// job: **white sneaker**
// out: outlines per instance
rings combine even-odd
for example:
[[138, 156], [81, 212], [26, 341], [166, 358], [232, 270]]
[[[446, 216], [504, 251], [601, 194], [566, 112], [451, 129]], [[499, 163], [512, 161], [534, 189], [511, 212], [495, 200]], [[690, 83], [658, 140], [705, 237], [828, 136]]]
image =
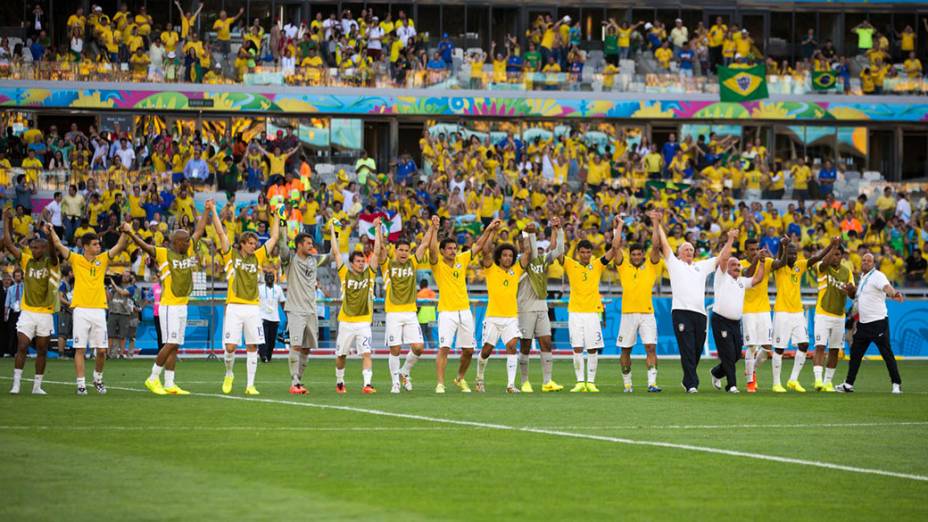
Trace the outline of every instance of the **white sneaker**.
[[34, 395], [47, 395], [47, 394], [43, 389], [39, 387], [40, 388], [33, 388], [32, 393]]
[[687, 393], [691, 394], [695, 394], [698, 393], [698, 389], [694, 387], [690, 387], [692, 388], [687, 389]]
[[740, 393], [740, 392], [737, 387], [733, 386], [726, 391], [729, 393], [736, 394]]
[[399, 394], [401, 390], [400, 384], [395, 382], [392, 386], [391, 391], [392, 394]]
[[409, 375], [405, 375], [401, 373], [400, 376], [403, 387], [407, 392], [409, 392], [413, 391], [413, 386], [411, 381], [411, 377]]
[[894, 383], [892, 386], [892, 390], [891, 393], [894, 394], [902, 394], [901, 384]]
[[21, 386], [20, 382], [14, 382], [12, 385], [9, 393], [13, 395], [16, 395], [20, 393], [20, 386]]
[[716, 378], [710, 374], [712, 384], [715, 389], [720, 390], [722, 389], [721, 379]]
[[846, 383], [842, 383], [835, 387], [835, 391], [839, 393], [850, 393], [854, 392], [854, 386]]

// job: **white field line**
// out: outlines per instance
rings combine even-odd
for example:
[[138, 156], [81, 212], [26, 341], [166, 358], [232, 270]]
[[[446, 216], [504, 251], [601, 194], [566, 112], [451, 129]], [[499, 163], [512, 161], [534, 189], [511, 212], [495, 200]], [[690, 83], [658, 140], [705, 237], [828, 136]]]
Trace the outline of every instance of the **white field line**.
[[562, 430], [571, 429], [596, 430], [634, 430], [641, 429], [692, 430], [745, 429], [769, 429], [792, 428], [844, 428], [867, 427], [893, 427], [916, 426], [928, 426], [928, 421], [901, 421], [895, 422], [849, 423], [821, 423], [799, 424], [740, 424], [718, 425], [625, 425], [603, 426], [570, 426], [536, 427], [540, 429]]
[[[871, 468], [851, 466], [820, 461], [810, 460], [694, 445], [596, 435], [552, 429], [513, 426], [501, 424], [452, 419], [394, 412], [369, 408], [267, 399], [218, 394], [198, 393], [191, 393], [191, 396], [209, 397], [229, 400], [286, 405], [364, 414], [457, 426], [539, 434], [567, 438], [598, 441], [637, 446], [655, 447], [745, 458], [862, 474], [876, 475], [924, 482], [928, 482], [928, 476]], [[146, 389], [115, 387], [109, 388], [131, 392], [148, 393]], [[49, 384], [74, 386], [73, 382], [42, 381]], [[10, 380], [9, 376], [1, 378], [5, 380]]]
[[380, 427], [376, 426], [368, 427], [321, 427], [303, 426], [285, 427], [273, 426], [269, 427], [253, 426], [106, 426], [63, 426], [41, 425], [0, 425], [0, 431], [84, 431], [88, 432], [105, 431], [143, 432], [154, 431], [183, 431], [254, 432], [323, 432], [332, 431], [336, 432], [369, 431], [455, 431], [472, 428], [466, 427]]

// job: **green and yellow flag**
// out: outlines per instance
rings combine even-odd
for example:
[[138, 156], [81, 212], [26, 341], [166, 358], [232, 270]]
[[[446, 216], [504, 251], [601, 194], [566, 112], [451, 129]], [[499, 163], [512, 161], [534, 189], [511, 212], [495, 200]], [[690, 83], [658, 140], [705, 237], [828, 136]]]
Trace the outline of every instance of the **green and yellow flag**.
[[812, 73], [812, 85], [815, 90], [828, 90], [836, 87], [836, 75], [834, 71], [816, 71]]
[[717, 67], [720, 87], [720, 102], [738, 102], [764, 99], [768, 97], [768, 91], [766, 81], [766, 67], [763, 63], [746, 68], [728, 67], [721, 66]]

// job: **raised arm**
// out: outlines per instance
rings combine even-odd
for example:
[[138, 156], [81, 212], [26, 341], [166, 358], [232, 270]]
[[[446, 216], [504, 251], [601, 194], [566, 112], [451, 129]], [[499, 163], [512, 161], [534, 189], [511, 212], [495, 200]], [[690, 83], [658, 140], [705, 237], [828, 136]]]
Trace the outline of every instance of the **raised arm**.
[[3, 247], [15, 258], [17, 259], [21, 258], [21, 251], [15, 244], [12, 239], [13, 228], [12, 225], [12, 213], [11, 209], [6, 209], [3, 213], [4, 232], [2, 240]]
[[613, 231], [613, 237], [611, 247], [604, 255], [605, 258], [610, 261], [615, 260], [616, 265], [621, 264], [623, 258], [623, 254], [621, 250], [623, 243], [623, 235], [622, 237], [624, 223], [621, 217], [616, 216], [615, 221], [615, 227]]
[[285, 158], [288, 158], [294, 154], [301, 148], [298, 144], [297, 146], [295, 146], [284, 154]]
[[769, 255], [769, 251], [765, 248], [758, 253], [753, 263], [757, 266], [752, 279], [752, 287], [758, 285], [763, 280], [765, 273], [765, 267], [766, 263], [764, 261]]
[[834, 249], [836, 248], [840, 242], [840, 237], [835, 236], [829, 244], [829, 245], [815, 254], [809, 257], [807, 261], [807, 266], [811, 267], [817, 264]]
[[141, 249], [153, 258], [156, 256], [156, 251], [155, 247], [149, 244], [139, 237], [134, 231], [130, 223], [123, 223], [120, 228], [121, 232], [130, 239]]
[[560, 258], [566, 250], [566, 241], [564, 229], [561, 226], [560, 217], [554, 217], [551, 221], [551, 245], [548, 253], [549, 261]]
[[529, 224], [526, 228], [520, 242], [521, 254], [519, 261], [523, 269], [526, 269], [534, 256], [536, 248], [535, 243], [535, 224]]
[[53, 227], [47, 226], [45, 230], [48, 234], [51, 242], [62, 258], [66, 260], [69, 256], [71, 252], [69, 249], [62, 244]]
[[219, 240], [220, 253], [225, 253], [229, 251], [231, 247], [229, 239], [226, 234], [224, 228], [216, 210], [216, 206], [212, 206], [212, 216], [213, 226]]
[[376, 271], [377, 267], [379, 267], [383, 254], [382, 250], [385, 246], [383, 231], [382, 219], [379, 217], [374, 220], [374, 226], [376, 230], [374, 247], [373, 248], [373, 252], [371, 256], [369, 265], [373, 271]]
[[[429, 243], [429, 258], [430, 264], [436, 264], [440, 261], [440, 257], [438, 236], [438, 232], [437, 227], [435, 233], [431, 237]], [[433, 214], [432, 219], [433, 225], [438, 217], [439, 216]]]
[[652, 222], [657, 231], [657, 234], [659, 237], [661, 252], [664, 258], [668, 258], [673, 255], [673, 253], [666, 235], [659, 218], [652, 218]]
[[789, 245], [791, 241], [788, 236], [784, 236], [784, 237], [780, 239], [780, 243], [777, 256], [774, 260], [771, 267], [772, 272], [777, 270], [781, 268], [787, 264], [787, 252]]
[[481, 266], [486, 269], [494, 264], [493, 253], [493, 238], [496, 234], [491, 233], [487, 240], [483, 242], [482, 247], [479, 252]]
[[437, 235], [437, 229], [440, 221], [437, 215], [433, 215], [431, 219], [430, 224], [420, 243], [416, 248], [415, 255], [417, 261], [424, 259], [425, 256], [430, 247], [433, 235]]
[[271, 252], [277, 244], [280, 236], [280, 218], [276, 215], [272, 215], [270, 219], [270, 238], [265, 242], [264, 246], [267, 253], [270, 257]]
[[209, 199], [205, 202], [204, 211], [198, 218], [191, 240], [192, 244], [196, 244], [202, 237], [205, 232], [206, 222], [207, 216], [212, 214], [212, 208], [214, 208], [215, 204], [214, 200]]
[[716, 266], [725, 270], [732, 251], [733, 243], [740, 233], [738, 229], [732, 228], [727, 232], [727, 239], [718, 256]]
[[330, 220], [329, 226], [330, 226], [331, 247], [330, 252], [335, 261], [337, 271], [339, 269], [340, 269], [343, 263], [342, 260], [338, 244], [339, 243], [338, 238], [335, 227], [334, 222]]
[[659, 228], [660, 212], [656, 210], [652, 210], [648, 214], [652, 221], [651, 247], [649, 256], [651, 264], [656, 264], [660, 262], [661, 252], [661, 243], [660, 234], [658, 228]]
[[[113, 259], [123, 252], [126, 248], [128, 244], [129, 238], [125, 233], [121, 233], [116, 245], [107, 252], [109, 258]], [[126, 226], [126, 223], [122, 224]]]
[[491, 236], [495, 236], [495, 232], [499, 227], [502, 221], [498, 218], [495, 218], [483, 231], [472, 247], [472, 254], [477, 254], [478, 256], [483, 249], [485, 243], [490, 240]]

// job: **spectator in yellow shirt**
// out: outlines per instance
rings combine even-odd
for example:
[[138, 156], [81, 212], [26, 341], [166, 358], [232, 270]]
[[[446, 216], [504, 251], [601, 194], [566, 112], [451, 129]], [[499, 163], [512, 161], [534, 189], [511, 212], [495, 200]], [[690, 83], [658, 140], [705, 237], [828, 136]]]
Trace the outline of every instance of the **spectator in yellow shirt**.
[[668, 41], [664, 41], [661, 46], [654, 53], [655, 58], [664, 71], [669, 71], [671, 61], [673, 57], [673, 52]]
[[213, 23], [213, 28], [216, 32], [216, 39], [221, 53], [226, 54], [231, 53], [231, 27], [244, 12], [244, 7], [241, 7], [239, 11], [235, 16], [230, 18], [224, 9], [219, 12], [219, 18]]
[[904, 62], [904, 69], [908, 78], [911, 79], [917, 79], [922, 77], [922, 71], [923, 73], [922, 65], [915, 52], [911, 51], [908, 55], [908, 57]]

